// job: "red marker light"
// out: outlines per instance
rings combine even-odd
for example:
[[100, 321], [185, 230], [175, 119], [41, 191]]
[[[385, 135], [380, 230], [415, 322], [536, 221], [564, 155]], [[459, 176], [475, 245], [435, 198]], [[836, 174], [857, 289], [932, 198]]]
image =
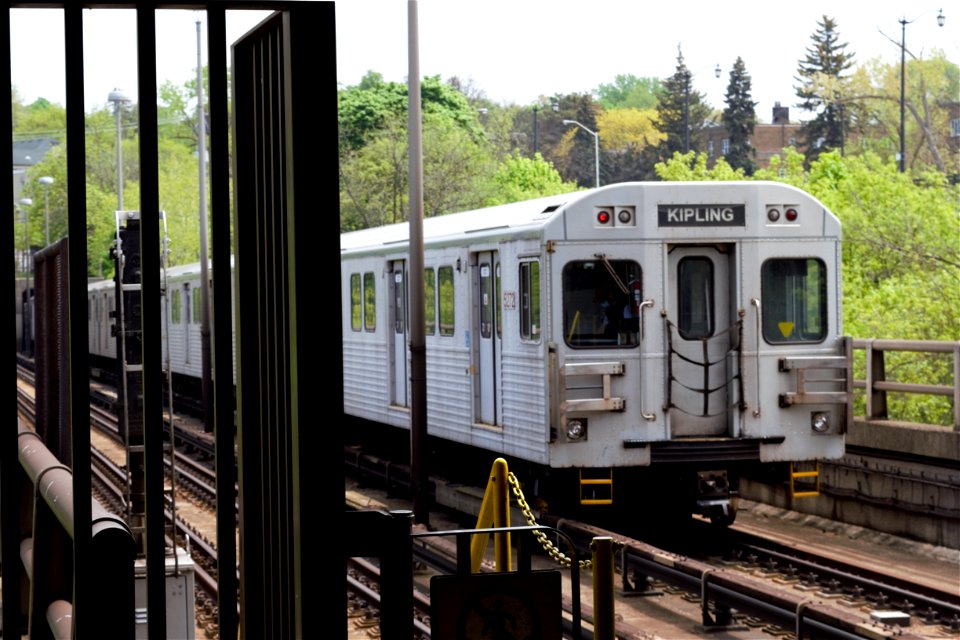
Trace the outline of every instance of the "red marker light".
[[605, 210], [600, 210], [597, 215], [597, 220], [599, 224], [608, 224], [610, 221], [610, 213]]
[[798, 213], [796, 209], [792, 208], [788, 208], [785, 212], [785, 216], [788, 221], [794, 221], [798, 218]]

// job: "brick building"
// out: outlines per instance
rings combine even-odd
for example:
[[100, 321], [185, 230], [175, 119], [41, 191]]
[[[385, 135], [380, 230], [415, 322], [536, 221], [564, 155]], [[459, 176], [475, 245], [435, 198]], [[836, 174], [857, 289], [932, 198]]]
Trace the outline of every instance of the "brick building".
[[[751, 141], [756, 151], [755, 158], [758, 168], [765, 168], [769, 166], [771, 157], [781, 154], [782, 148], [799, 145], [799, 137], [800, 123], [789, 123], [789, 107], [781, 106], [778, 101], [773, 108], [772, 120], [771, 124], [763, 123], [757, 123]], [[708, 163], [711, 167], [716, 159], [727, 154], [729, 150], [729, 140], [726, 129], [722, 125], [716, 124], [705, 128], [703, 134], [705, 138], [703, 148], [708, 156]]]

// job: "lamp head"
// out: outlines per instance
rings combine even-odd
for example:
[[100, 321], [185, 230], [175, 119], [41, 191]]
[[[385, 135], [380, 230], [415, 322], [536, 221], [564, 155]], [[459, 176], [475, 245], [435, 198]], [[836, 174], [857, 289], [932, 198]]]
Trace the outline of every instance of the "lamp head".
[[43, 176], [38, 179], [38, 182], [46, 186], [48, 185], [52, 185], [55, 181], [53, 177], [47, 176]]

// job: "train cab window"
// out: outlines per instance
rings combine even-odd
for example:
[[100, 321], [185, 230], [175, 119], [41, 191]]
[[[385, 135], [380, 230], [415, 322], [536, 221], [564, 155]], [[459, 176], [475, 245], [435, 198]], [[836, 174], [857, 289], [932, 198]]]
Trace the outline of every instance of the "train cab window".
[[441, 336], [453, 336], [455, 332], [455, 305], [453, 267], [447, 266], [438, 268], [439, 331]]
[[795, 259], [771, 259], [765, 262], [761, 269], [761, 289], [763, 336], [767, 343], [821, 342], [826, 337], [827, 325], [827, 277], [825, 265], [820, 259]]
[[574, 348], [634, 348], [639, 342], [639, 301], [643, 295], [633, 295], [642, 282], [640, 266], [634, 260], [600, 260], [570, 262], [564, 266], [562, 279], [563, 323], [564, 338], [567, 344]]
[[425, 335], [434, 335], [436, 332], [436, 277], [434, 268], [426, 268], [424, 271], [424, 297], [425, 311], [424, 315], [425, 325]]
[[171, 324], [178, 325], [181, 321], [181, 293], [179, 289], [174, 289], [171, 294]]
[[192, 321], [195, 324], [200, 324], [202, 321], [202, 311], [201, 296], [202, 292], [199, 285], [192, 290], [192, 308], [193, 306]]
[[539, 261], [520, 262], [520, 335], [523, 340], [539, 342], [541, 333], [540, 284]]
[[372, 272], [365, 272], [363, 280], [364, 314], [364, 326], [365, 330], [371, 332], [376, 330], [376, 304], [375, 281], [375, 274]]
[[678, 265], [678, 330], [685, 339], [700, 339], [712, 336], [714, 332], [714, 282], [713, 263], [706, 257], [689, 257], [681, 260]]
[[351, 300], [350, 304], [351, 316], [351, 329], [354, 331], [360, 331], [362, 327], [361, 279], [359, 273], [352, 273], [350, 279], [350, 292]]

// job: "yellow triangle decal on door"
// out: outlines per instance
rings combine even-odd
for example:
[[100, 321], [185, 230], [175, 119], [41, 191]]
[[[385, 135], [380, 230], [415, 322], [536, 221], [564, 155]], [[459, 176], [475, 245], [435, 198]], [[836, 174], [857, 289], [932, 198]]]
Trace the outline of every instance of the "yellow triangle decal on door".
[[795, 325], [793, 322], [779, 322], [778, 325], [779, 328], [783, 337], [788, 338], [792, 332]]

